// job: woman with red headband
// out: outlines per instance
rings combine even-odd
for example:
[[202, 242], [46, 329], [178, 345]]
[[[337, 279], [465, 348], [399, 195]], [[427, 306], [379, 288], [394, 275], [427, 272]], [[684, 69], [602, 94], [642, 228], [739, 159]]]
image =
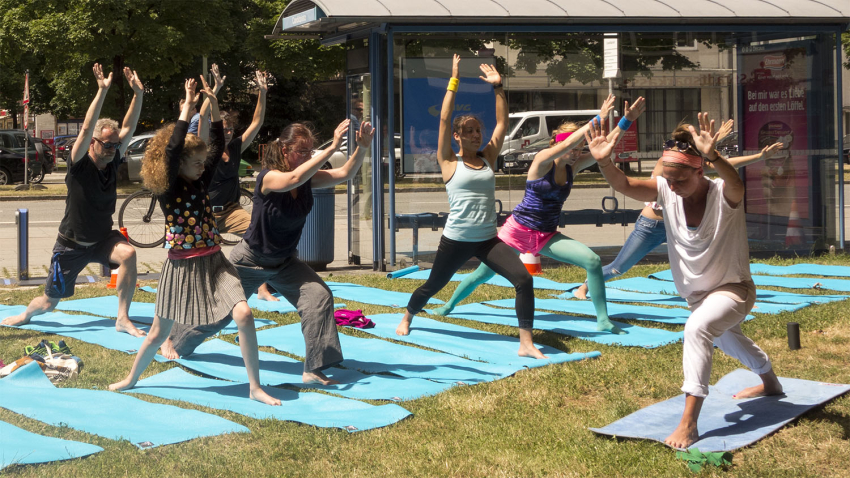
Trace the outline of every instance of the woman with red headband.
[[[662, 175], [654, 179], [644, 180], [629, 178], [611, 164], [610, 155], [614, 145], [606, 139], [598, 128], [591, 128], [586, 136], [593, 156], [597, 159], [601, 171], [615, 190], [638, 201], [657, 201], [665, 211], [665, 226], [671, 267], [675, 284], [681, 296], [687, 300], [691, 311], [684, 330], [683, 358], [685, 405], [681, 422], [665, 442], [673, 448], [686, 448], [698, 440], [697, 418], [708, 391], [714, 345], [741, 362], [762, 378], [762, 384], [745, 389], [733, 397], [738, 398], [782, 394], [782, 388], [773, 370], [768, 356], [750, 339], [743, 335], [740, 325], [752, 308], [756, 297], [756, 289], [750, 274], [745, 212], [743, 206], [744, 184], [734, 167], [713, 148], [720, 133], [715, 134], [713, 121], [709, 121], [707, 113], [699, 113], [700, 132], [689, 126], [692, 142], [677, 141], [664, 151]], [[710, 180], [704, 176], [703, 160], [712, 165], [721, 177]]]
[[[625, 334], [622, 330], [613, 325], [608, 317], [604, 282], [600, 258], [587, 246], [557, 231], [563, 205], [570, 193], [575, 173], [595, 164], [594, 158], [589, 154], [581, 154], [581, 146], [590, 123], [580, 128], [574, 123], [563, 123], [554, 133], [549, 147], [537, 153], [529, 169], [524, 197], [500, 230], [498, 237], [517, 251], [543, 255], [559, 261], [576, 265], [586, 270], [595, 310], [597, 314], [597, 330]], [[472, 293], [476, 288], [494, 276], [495, 272], [482, 262], [479, 268], [462, 281], [447, 304], [434, 310], [434, 314], [447, 315], [462, 300]], [[645, 109], [644, 99], [640, 96], [630, 108], [626, 101], [624, 115], [617, 127], [608, 135], [614, 145]], [[614, 104], [614, 96], [609, 96], [600, 109], [600, 116], [593, 120], [598, 123], [600, 119], [606, 117]]]

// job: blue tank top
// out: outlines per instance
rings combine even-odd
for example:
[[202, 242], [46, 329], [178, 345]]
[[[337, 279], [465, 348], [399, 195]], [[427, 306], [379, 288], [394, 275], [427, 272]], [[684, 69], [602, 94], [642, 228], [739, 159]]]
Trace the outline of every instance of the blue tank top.
[[495, 208], [495, 176], [487, 161], [481, 169], [474, 169], [466, 165], [458, 155], [456, 169], [452, 177], [446, 184], [450, 210], [443, 232], [443, 236], [456, 241], [465, 242], [480, 242], [494, 238], [497, 234], [497, 220]]
[[556, 232], [559, 224], [560, 214], [564, 203], [570, 194], [573, 181], [573, 173], [570, 165], [566, 165], [567, 181], [562, 187], [555, 182], [555, 165], [553, 165], [549, 172], [543, 177], [536, 180], [527, 180], [525, 194], [521, 202], [513, 211], [514, 220], [520, 224], [531, 229], [542, 232]]

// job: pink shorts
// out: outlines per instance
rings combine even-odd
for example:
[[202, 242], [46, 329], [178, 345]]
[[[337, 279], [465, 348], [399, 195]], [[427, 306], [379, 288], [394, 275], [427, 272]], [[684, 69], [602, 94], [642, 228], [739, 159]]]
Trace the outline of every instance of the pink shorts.
[[557, 232], [541, 232], [527, 227], [520, 224], [514, 220], [513, 216], [509, 216], [497, 235], [502, 242], [522, 253], [531, 253], [539, 256], [539, 252]]

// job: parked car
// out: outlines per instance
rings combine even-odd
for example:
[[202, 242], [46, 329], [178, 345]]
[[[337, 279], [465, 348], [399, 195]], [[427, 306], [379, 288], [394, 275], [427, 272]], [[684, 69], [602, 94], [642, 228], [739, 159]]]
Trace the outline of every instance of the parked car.
[[[500, 155], [498, 163], [505, 174], [527, 173], [530, 166], [534, 158], [538, 152], [549, 147], [550, 138], [545, 138], [531, 144], [525, 148], [504, 155]], [[589, 150], [585, 144], [581, 152], [586, 154]], [[595, 165], [585, 170], [594, 170]]]
[[[332, 154], [331, 158], [326, 163], [322, 169], [333, 169], [338, 168], [345, 164], [349, 157], [348, 146], [348, 139], [344, 137], [338, 150]], [[401, 134], [395, 134], [395, 156], [397, 162], [401, 160]], [[332, 142], [332, 139], [323, 143], [313, 150], [312, 155], [314, 155], [330, 146]], [[386, 164], [389, 158], [383, 158]], [[365, 158], [365, 162], [369, 162], [369, 158]]]
[[[123, 163], [119, 166], [118, 173], [118, 181], [141, 181], [142, 179], [140, 174], [142, 162], [146, 148], [150, 139], [155, 136], [152, 132], [147, 134], [139, 135], [132, 138], [126, 151]], [[252, 166], [244, 160], [240, 160], [239, 175], [240, 178], [253, 176], [254, 171]]]
[[544, 139], [548, 140], [551, 136], [553, 131], [566, 121], [570, 121], [583, 124], [599, 114], [598, 110], [570, 110], [548, 111], [536, 111], [513, 113], [509, 115], [508, 133], [506, 134], [501, 153], [503, 155], [525, 148], [532, 144]]
[[[36, 183], [42, 182], [45, 174], [51, 174], [55, 167], [55, 162], [51, 149], [45, 146], [40, 139], [34, 138], [22, 130], [0, 130], [0, 146], [6, 153], [16, 153], [22, 162], [26, 151], [29, 162], [30, 172], [30, 181]], [[27, 148], [25, 141], [28, 136], [29, 140], [29, 147]], [[6, 171], [11, 176], [13, 168]]]
[[54, 147], [56, 158], [66, 162], [71, 152], [73, 145], [76, 141], [78, 135], [63, 135], [54, 137]]
[[716, 148], [719, 152], [725, 156], [739, 156], [738, 139], [738, 131], [733, 131], [727, 136], [721, 140], [716, 144]]

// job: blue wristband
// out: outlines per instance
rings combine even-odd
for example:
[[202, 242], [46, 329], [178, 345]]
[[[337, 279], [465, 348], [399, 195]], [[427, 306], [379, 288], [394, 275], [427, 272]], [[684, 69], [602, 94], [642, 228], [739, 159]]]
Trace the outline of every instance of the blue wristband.
[[629, 121], [626, 117], [622, 117], [619, 121], [618, 126], [622, 131], [624, 131], [628, 130], [633, 123], [633, 121]]
[[602, 118], [598, 115], [597, 115], [592, 119], [590, 121], [591, 125], [601, 125], [602, 121]]

